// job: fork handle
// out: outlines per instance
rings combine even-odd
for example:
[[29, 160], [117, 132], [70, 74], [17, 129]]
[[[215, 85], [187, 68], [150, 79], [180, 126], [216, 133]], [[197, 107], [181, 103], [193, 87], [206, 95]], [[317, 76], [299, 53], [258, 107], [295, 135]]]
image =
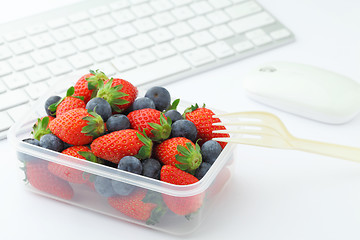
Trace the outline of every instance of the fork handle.
[[353, 147], [328, 143], [309, 140], [296, 138], [291, 139], [291, 143], [294, 148], [295, 149], [314, 153], [333, 157], [340, 158], [357, 162], [360, 162], [360, 148]]

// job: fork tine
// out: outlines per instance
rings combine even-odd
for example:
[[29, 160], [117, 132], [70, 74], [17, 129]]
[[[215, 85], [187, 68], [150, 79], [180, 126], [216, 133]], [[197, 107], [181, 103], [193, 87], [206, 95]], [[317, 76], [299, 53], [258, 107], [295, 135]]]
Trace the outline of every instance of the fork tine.
[[280, 133], [274, 129], [268, 126], [258, 125], [247, 125], [243, 126], [240, 126], [240, 128], [232, 129], [214, 130], [213, 133], [234, 133], [241, 134], [260, 135], [279, 136], [281, 136], [281, 133]]

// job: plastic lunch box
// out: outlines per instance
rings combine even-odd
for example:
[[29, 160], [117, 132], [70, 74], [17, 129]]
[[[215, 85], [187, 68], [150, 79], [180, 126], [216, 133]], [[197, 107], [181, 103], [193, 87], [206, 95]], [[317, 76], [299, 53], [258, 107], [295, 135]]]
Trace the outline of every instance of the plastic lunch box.
[[[187, 234], [193, 232], [202, 222], [208, 213], [212, 210], [219, 210], [220, 208], [213, 207], [221, 196], [221, 192], [231, 178], [233, 166], [233, 157], [234, 145], [228, 144], [205, 176], [197, 183], [189, 185], [175, 185], [123, 171], [114, 168], [69, 156], [22, 142], [22, 140], [31, 136], [32, 127], [39, 117], [45, 116], [44, 103], [49, 96], [56, 95], [63, 96], [66, 89], [73, 85], [82, 74], [71, 74], [71, 75], [59, 78], [54, 86], [45, 95], [40, 98], [23, 118], [12, 126], [8, 133], [8, 139], [12, 144], [16, 151], [20, 166], [23, 167], [27, 162], [36, 161], [41, 164], [45, 165], [52, 162], [83, 171], [85, 175], [99, 176], [133, 185], [141, 191], [151, 191], [156, 195], [160, 196], [169, 195], [176, 201], [183, 201], [184, 204], [190, 203], [192, 198], [201, 198], [202, 202], [201, 206], [197, 211], [186, 216], [176, 214], [169, 210], [160, 218], [158, 223], [154, 224], [149, 224], [148, 222], [134, 219], [122, 213], [109, 205], [108, 199], [98, 194], [91, 184], [81, 184], [69, 183], [73, 191], [73, 196], [70, 200], [66, 200], [43, 191], [38, 190], [29, 183], [25, 184], [27, 189], [42, 195], [76, 206], [92, 210], [106, 215], [154, 229], [177, 235]], [[184, 103], [182, 99], [178, 108], [180, 112], [186, 107], [193, 103]], [[139, 96], [143, 96], [142, 89], [139, 87]], [[219, 113], [213, 109], [214, 112]]]

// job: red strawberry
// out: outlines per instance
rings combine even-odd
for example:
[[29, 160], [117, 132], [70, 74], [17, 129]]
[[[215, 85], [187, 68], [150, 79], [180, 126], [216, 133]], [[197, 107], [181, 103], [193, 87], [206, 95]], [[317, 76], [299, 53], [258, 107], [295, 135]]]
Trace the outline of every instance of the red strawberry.
[[117, 78], [113, 79], [108, 80], [103, 83], [99, 82], [99, 89], [97, 95], [97, 97], [103, 98], [109, 102], [114, 112], [122, 112], [128, 108], [135, 100], [137, 96], [138, 92], [137, 88], [127, 81], [122, 79]]
[[[194, 123], [197, 129], [198, 134], [197, 137], [199, 140], [199, 144], [202, 145], [203, 143], [216, 137], [229, 137], [229, 134], [212, 133], [212, 131], [217, 130], [222, 130], [226, 128], [223, 126], [214, 126], [211, 124], [215, 123], [220, 122], [220, 119], [211, 117], [215, 115], [211, 110], [204, 107], [200, 108], [197, 104], [194, 106], [189, 107], [191, 108], [186, 109], [184, 113], [186, 118], [186, 119]], [[226, 145], [227, 144], [225, 142], [219, 142], [223, 149]]]
[[98, 80], [104, 81], [108, 79], [108, 78], [104, 73], [98, 70], [94, 71], [90, 69], [90, 73], [84, 75], [76, 82], [74, 86], [75, 90], [74, 95], [76, 96], [80, 96], [84, 97], [84, 102], [86, 103], [90, 100], [92, 96], [94, 91], [97, 92]]
[[43, 161], [28, 161], [25, 166], [27, 181], [34, 187], [39, 190], [53, 195], [64, 199], [68, 200], [72, 198], [74, 193], [72, 188], [69, 183], [62, 179], [56, 176], [49, 172], [47, 166], [47, 162]]
[[99, 136], [104, 133], [104, 123], [102, 119], [99, 115], [94, 112], [90, 112], [83, 108], [79, 108], [70, 110], [63, 114], [55, 118], [49, 125], [51, 132], [65, 142], [74, 145], [85, 145], [91, 142], [95, 138]]
[[202, 157], [200, 152], [200, 148], [198, 144], [195, 145], [192, 141], [186, 138], [182, 137], [171, 138], [166, 140], [155, 147], [154, 150], [155, 157], [164, 164], [168, 165], [175, 166], [180, 169], [188, 171], [192, 173], [199, 167], [202, 161]]
[[167, 120], [167, 118], [158, 110], [148, 108], [144, 109], [137, 110], [130, 112], [127, 116], [130, 122], [132, 128], [137, 130], [144, 131], [152, 140], [157, 141], [161, 140], [166, 139], [170, 136], [171, 130], [171, 119]]
[[[81, 183], [85, 183], [89, 180], [87, 179], [83, 171], [62, 165], [53, 162], [49, 162], [48, 167], [49, 171], [55, 175], [69, 182], [74, 183], [83, 184]], [[87, 158], [84, 156], [91, 156], [91, 149], [86, 146], [72, 146], [62, 151], [62, 153], [67, 155], [86, 160]], [[93, 154], [93, 159], [92, 161], [96, 162], [96, 158]]]
[[[201, 207], [205, 193], [201, 193], [196, 195], [187, 197], [180, 197], [163, 194], [163, 200], [170, 210], [179, 215], [187, 215], [196, 211]], [[161, 170], [161, 174], [160, 175], [161, 181], [177, 185], [187, 185], [195, 183], [199, 181], [197, 178], [192, 175], [173, 166], [169, 165], [164, 165]]]
[[56, 112], [56, 117], [58, 117], [68, 111], [72, 109], [81, 108], [85, 108], [86, 106], [85, 102], [83, 101], [83, 97], [80, 97], [74, 96], [74, 87], [70, 87], [67, 91], [66, 96], [57, 102], [49, 106], [50, 111], [55, 112]]
[[94, 154], [98, 157], [112, 162], [118, 164], [121, 159], [125, 156], [135, 156], [140, 159], [145, 159], [151, 157], [152, 145], [152, 141], [137, 130], [130, 129], [126, 129], [109, 133], [98, 138], [94, 140], [91, 144], [91, 148]]
[[40, 140], [41, 137], [46, 134], [51, 133], [51, 132], [48, 126], [51, 121], [54, 120], [54, 117], [50, 116], [44, 116], [46, 117], [38, 118], [37, 122], [33, 125], [33, 131], [30, 133], [34, 135], [34, 139]]
[[132, 218], [142, 221], [146, 221], [147, 224], [153, 224], [157, 223], [159, 218], [166, 213], [166, 207], [162, 202], [160, 194], [141, 188], [136, 188], [133, 192], [126, 196], [119, 195], [108, 198], [108, 202], [111, 206], [119, 211], [124, 214]]

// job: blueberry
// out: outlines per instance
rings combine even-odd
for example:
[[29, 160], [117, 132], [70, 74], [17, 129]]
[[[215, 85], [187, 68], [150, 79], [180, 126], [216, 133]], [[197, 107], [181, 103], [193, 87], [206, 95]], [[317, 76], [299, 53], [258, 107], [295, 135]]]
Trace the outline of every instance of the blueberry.
[[61, 97], [59, 96], [52, 96], [50, 97], [46, 100], [44, 107], [45, 107], [45, 109], [46, 113], [50, 116], [56, 117], [54, 116], [56, 116], [56, 112], [53, 112], [49, 110], [49, 106], [55, 103], [56, 103], [61, 100]]
[[94, 182], [94, 186], [96, 191], [97, 192], [102, 196], [106, 197], [110, 197], [116, 195], [116, 193], [113, 188], [112, 185], [112, 180], [101, 176], [96, 176], [96, 178]]
[[173, 124], [176, 121], [184, 119], [180, 112], [179, 112], [176, 110], [170, 110], [164, 113], [166, 114], [163, 114], [167, 117], [169, 117], [172, 121]]
[[142, 98], [137, 98], [132, 105], [131, 108], [132, 111], [137, 110], [148, 108], [155, 109], [155, 104], [153, 100], [147, 97], [140, 97]]
[[130, 128], [130, 124], [129, 120], [126, 115], [120, 114], [115, 114], [108, 118], [107, 122], [106, 120], [106, 125], [109, 132], [112, 132], [125, 129], [129, 129]]
[[94, 111], [101, 116], [105, 123], [112, 114], [112, 110], [111, 106], [105, 99], [101, 98], [92, 98], [86, 105], [86, 109]]
[[194, 123], [188, 120], [182, 119], [184, 120], [179, 120], [177, 121], [172, 124], [171, 137], [184, 137], [194, 142], [196, 141], [197, 135], [197, 131], [196, 127]]
[[210, 168], [211, 166], [212, 165], [206, 162], [202, 162], [200, 166], [196, 169], [194, 176], [198, 179], [201, 180], [208, 171]]
[[122, 182], [114, 180], [112, 180], [111, 183], [112, 183], [112, 187], [115, 192], [120, 195], [126, 196], [130, 194], [135, 188], [135, 186]]
[[150, 178], [157, 179], [159, 180], [160, 178], [161, 165], [159, 161], [155, 159], [150, 158], [142, 161], [143, 171], [142, 175]]
[[202, 158], [203, 162], [206, 162], [210, 164], [213, 164], [222, 151], [222, 147], [221, 146], [218, 142], [213, 140], [209, 140], [203, 144], [201, 148]]
[[166, 110], [170, 105], [170, 103], [171, 99], [170, 94], [167, 89], [166, 89], [162, 87], [156, 86], [151, 88], [146, 92], [145, 97], [152, 99], [155, 104], [156, 109], [160, 111]]
[[118, 169], [126, 171], [137, 174], [141, 174], [143, 169], [142, 166], [141, 161], [135, 157], [131, 156], [124, 156], [120, 161], [118, 165]]
[[44, 148], [59, 152], [61, 152], [64, 148], [64, 142], [59, 138], [53, 134], [49, 133], [44, 135], [40, 138], [40, 146]]
[[36, 146], [40, 146], [40, 141], [36, 139], [32, 138], [25, 138], [27, 139], [23, 139], [22, 141]]

